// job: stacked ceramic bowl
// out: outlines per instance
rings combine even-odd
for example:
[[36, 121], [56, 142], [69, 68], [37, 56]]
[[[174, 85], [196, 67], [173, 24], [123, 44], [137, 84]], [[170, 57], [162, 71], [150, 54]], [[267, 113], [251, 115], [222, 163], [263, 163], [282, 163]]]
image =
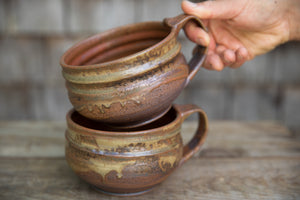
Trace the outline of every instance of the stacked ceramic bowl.
[[[203, 27], [199, 19], [186, 15], [181, 15], [166, 19], [162, 22], [147, 22], [119, 27], [91, 37], [78, 43], [65, 52], [60, 61], [62, 67], [70, 102], [75, 107], [67, 115], [68, 128], [66, 132], [66, 158], [69, 164], [76, 174], [102, 192], [118, 195], [135, 195], [148, 191], [163, 180], [175, 169], [191, 156], [202, 144], [206, 134], [207, 122], [205, 113], [198, 106], [187, 105], [181, 106], [172, 104], [176, 98], [197, 72], [205, 58], [206, 48], [199, 46], [195, 48], [191, 61], [187, 63], [181, 52], [181, 46], [177, 39], [178, 32], [189, 21], [194, 21]], [[180, 134], [180, 128], [184, 119], [192, 113], [199, 113], [199, 126], [189, 145], [183, 146]]]

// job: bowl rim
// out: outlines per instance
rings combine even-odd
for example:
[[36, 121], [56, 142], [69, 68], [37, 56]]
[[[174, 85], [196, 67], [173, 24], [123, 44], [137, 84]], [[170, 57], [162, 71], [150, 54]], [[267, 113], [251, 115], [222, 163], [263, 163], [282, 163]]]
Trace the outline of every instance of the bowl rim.
[[172, 121], [167, 124], [160, 126], [156, 128], [152, 128], [143, 130], [131, 131], [125, 131], [127, 130], [121, 131], [114, 131], [98, 130], [86, 127], [83, 126], [77, 123], [73, 120], [72, 119], [72, 114], [73, 114], [78, 111], [73, 108], [69, 110], [66, 116], [67, 125], [67, 129], [74, 129], [74, 128], [85, 133], [91, 134], [94, 135], [115, 136], [134, 136], [144, 134], [142, 135], [149, 134], [162, 134], [162, 130], [169, 130], [168, 132], [173, 130], [179, 127], [181, 127], [181, 123], [182, 119], [181, 115], [176, 105], [172, 105], [171, 109], [169, 110], [174, 109], [176, 112], [176, 117]]
[[[143, 22], [130, 24], [113, 28], [103, 32], [97, 34], [86, 38], [78, 42], [69, 48], [62, 56], [60, 60], [60, 64], [63, 68], [68, 69], [78, 69], [76, 70], [85, 69], [90, 69], [97, 68], [109, 65], [113, 65], [122, 62], [133, 59], [135, 57], [137, 57], [149, 52], [150, 51], [161, 48], [165, 43], [169, 41], [175, 36], [176, 36], [176, 31], [174, 31], [175, 28], [169, 26], [163, 22], [159, 21], [150, 21], [146, 22]], [[72, 65], [65, 63], [65, 59], [74, 49], [78, 48], [90, 40], [94, 39], [108, 35], [125, 30], [129, 28], [140, 26], [144, 26], [147, 25], [149, 26], [154, 25], [163, 25], [161, 26], [169, 29], [169, 33], [161, 40], [155, 44], [142, 50], [132, 54], [120, 58], [105, 62], [97, 64], [83, 65]]]

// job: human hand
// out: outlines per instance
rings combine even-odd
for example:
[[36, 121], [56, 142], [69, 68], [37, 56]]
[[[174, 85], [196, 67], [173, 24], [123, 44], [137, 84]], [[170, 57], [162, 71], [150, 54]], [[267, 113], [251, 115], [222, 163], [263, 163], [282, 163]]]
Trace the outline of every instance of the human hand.
[[297, 0], [217, 0], [213, 1], [207, 1], [195, 4], [187, 1], [182, 1], [182, 8], [185, 13], [199, 17], [209, 30], [208, 34], [201, 29], [193, 22], [189, 22], [185, 27], [185, 32], [191, 41], [204, 46], [209, 46], [208, 53], [204, 66], [205, 68], [220, 71], [226, 66], [234, 68], [240, 67], [243, 63], [261, 54], [266, 53], [280, 44], [290, 40], [290, 31], [289, 22], [290, 14], [289, 9], [290, 3]]

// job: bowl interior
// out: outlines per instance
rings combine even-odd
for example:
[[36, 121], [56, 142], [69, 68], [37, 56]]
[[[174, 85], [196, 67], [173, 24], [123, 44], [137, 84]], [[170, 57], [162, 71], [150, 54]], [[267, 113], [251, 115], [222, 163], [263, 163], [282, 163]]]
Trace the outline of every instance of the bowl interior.
[[107, 62], [125, 57], [137, 53], [146, 49], [156, 44], [165, 38], [169, 34], [171, 30], [160, 22], [148, 22], [143, 23], [135, 24], [114, 29], [92, 37], [85, 40], [79, 43], [71, 49], [73, 51], [69, 51], [65, 58], [64, 62], [68, 65], [77, 66], [89, 65], [93, 65]]
[[122, 129], [117, 127], [113, 127], [101, 122], [92, 120], [85, 117], [81, 115], [76, 111], [74, 111], [71, 115], [71, 120], [75, 123], [83, 127], [94, 130], [106, 131], [125, 132], [132, 132], [141, 131], [158, 128], [167, 125], [172, 122], [177, 118], [177, 114], [176, 110], [172, 107], [166, 114], [157, 120], [145, 125], [139, 127]]

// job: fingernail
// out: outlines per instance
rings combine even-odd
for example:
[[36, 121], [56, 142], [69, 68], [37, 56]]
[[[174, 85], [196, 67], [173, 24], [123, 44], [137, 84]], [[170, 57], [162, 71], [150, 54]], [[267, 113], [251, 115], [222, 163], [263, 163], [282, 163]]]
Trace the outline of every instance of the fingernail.
[[196, 7], [197, 5], [198, 4], [188, 1], [189, 0], [184, 0], [184, 3], [185, 1], [187, 5], [188, 3], [188, 6], [192, 7]]
[[239, 60], [247, 59], [248, 55], [248, 52], [246, 48], [242, 47], [243, 48], [239, 48], [237, 51], [237, 56]]
[[243, 60], [243, 57], [242, 56], [238, 54], [238, 56], [237, 56], [239, 61]]
[[196, 38], [196, 43], [201, 45], [206, 46], [208, 45], [208, 41], [202, 38]]
[[237, 55], [238, 60], [243, 60], [244, 58], [244, 56], [239, 53]]

